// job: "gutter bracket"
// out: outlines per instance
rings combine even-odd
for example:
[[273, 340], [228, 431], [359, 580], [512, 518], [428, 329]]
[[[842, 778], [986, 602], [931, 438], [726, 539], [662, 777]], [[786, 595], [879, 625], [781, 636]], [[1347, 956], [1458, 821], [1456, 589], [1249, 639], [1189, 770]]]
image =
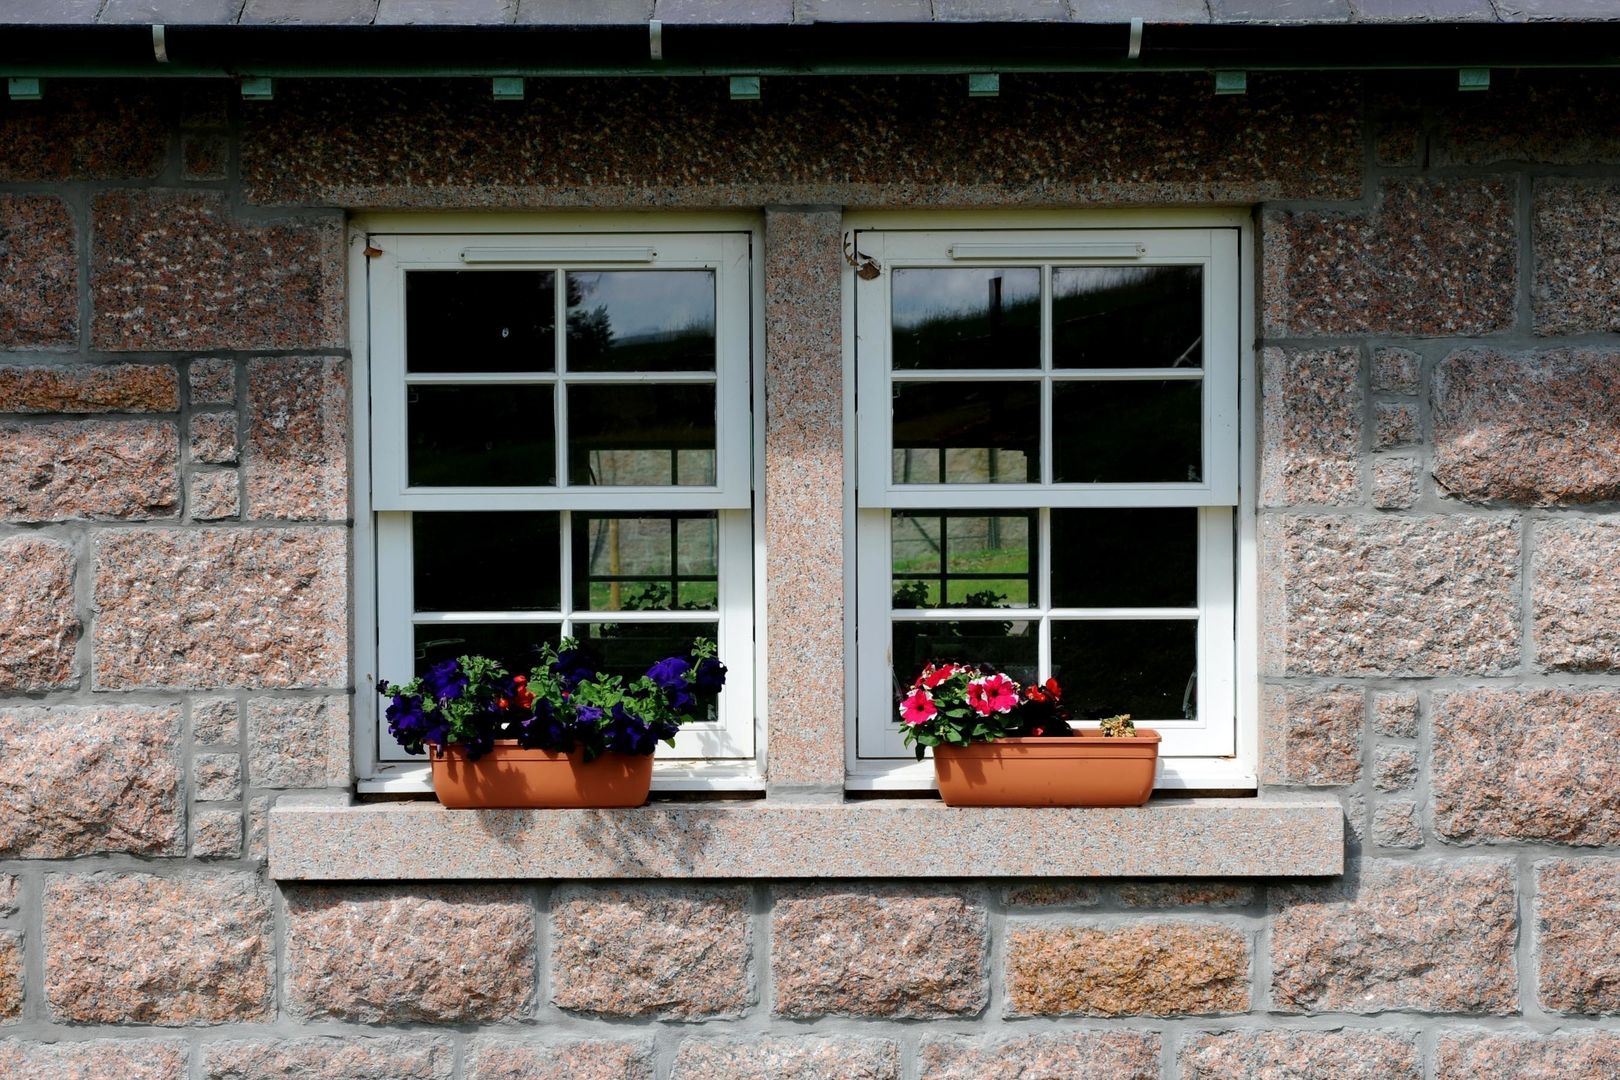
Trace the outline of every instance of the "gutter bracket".
[[1127, 59], [1134, 61], [1140, 59], [1142, 48], [1142, 41], [1144, 30], [1144, 19], [1138, 18], [1131, 18]]
[[491, 78], [492, 94], [495, 101], [522, 101], [525, 96], [525, 82], [523, 77], [505, 76], [497, 76]]
[[166, 28], [164, 24], [155, 23], [150, 26], [155, 60], [159, 63], [166, 64], [170, 62], [166, 45]]
[[650, 19], [648, 23], [649, 41], [649, 56], [652, 61], [662, 61], [664, 56], [662, 37], [662, 21], [657, 19]]
[[249, 101], [268, 101], [273, 100], [273, 78], [265, 76], [248, 76], [242, 78], [240, 84], [240, 90], [242, 98]]
[[1000, 93], [1000, 73], [971, 73], [967, 75], [969, 97], [997, 97]]
[[34, 101], [41, 100], [43, 96], [42, 81], [36, 77], [13, 76], [8, 78], [8, 94], [10, 99], [14, 101]]
[[1214, 75], [1214, 94], [1218, 96], [1235, 95], [1242, 95], [1247, 93], [1247, 72], [1242, 70], [1215, 70]]
[[1458, 72], [1458, 84], [1457, 88], [1459, 92], [1469, 92], [1486, 91], [1490, 88], [1491, 72], [1490, 68], [1460, 68]]
[[730, 96], [732, 100], [746, 101], [759, 100], [761, 96], [761, 77], [757, 75], [734, 75], [729, 77], [729, 86]]

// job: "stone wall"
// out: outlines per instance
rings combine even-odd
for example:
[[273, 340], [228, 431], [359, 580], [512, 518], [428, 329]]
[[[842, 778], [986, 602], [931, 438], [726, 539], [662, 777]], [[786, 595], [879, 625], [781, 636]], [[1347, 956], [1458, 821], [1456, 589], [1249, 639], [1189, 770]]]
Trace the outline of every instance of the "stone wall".
[[[1620, 1072], [1620, 585], [1620, 241], [1620, 82], [1590, 76], [1499, 76], [1490, 93], [1458, 95], [1444, 77], [1253, 77], [1248, 96], [1215, 98], [1197, 77], [1004, 78], [1001, 98], [968, 100], [954, 80], [768, 80], [761, 103], [729, 102], [721, 80], [534, 84], [527, 103], [493, 103], [483, 83], [279, 83], [273, 103], [242, 103], [218, 85], [48, 83], [44, 102], [0, 102], [0, 775], [0, 1076], [206, 1078], [828, 1077], [1608, 1077]], [[774, 208], [766, 216], [766, 532], [822, 540], [808, 555], [779, 542], [766, 555], [773, 650], [842, 664], [840, 499], [803, 483], [839, 456], [838, 208], [1255, 204], [1261, 235], [1262, 778], [1268, 792], [1328, 793], [1344, 803], [1353, 856], [1343, 880], [830, 882], [277, 886], [264, 874], [266, 813], [274, 799], [346, 799], [351, 775], [350, 465], [344, 208]], [[773, 782], [836, 784], [841, 717], [834, 710], [771, 736]], [[774, 723], [793, 687], [769, 683]]]

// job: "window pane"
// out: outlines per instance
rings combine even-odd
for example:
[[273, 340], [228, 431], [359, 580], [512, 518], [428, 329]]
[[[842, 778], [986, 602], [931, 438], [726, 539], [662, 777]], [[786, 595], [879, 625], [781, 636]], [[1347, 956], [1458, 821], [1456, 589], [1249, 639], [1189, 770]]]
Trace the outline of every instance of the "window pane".
[[1038, 661], [1038, 644], [1034, 623], [1025, 620], [929, 622], [895, 620], [892, 632], [892, 657], [895, 677], [899, 684], [909, 684], [926, 663], [934, 660], [985, 664], [1003, 670], [1016, 680], [1026, 684], [1034, 678]]
[[[718, 624], [711, 620], [674, 623], [626, 622], [612, 623], [575, 623], [575, 636], [606, 672], [632, 679], [641, 675], [657, 660], [685, 653], [697, 637], [716, 638]], [[733, 664], [746, 662], [745, 658], [721, 657], [724, 661]]]
[[576, 512], [573, 517], [573, 584], [575, 608], [593, 611], [671, 609], [714, 610], [717, 603], [718, 559], [718, 529], [715, 514], [657, 516], [588, 515]]
[[892, 368], [897, 369], [1032, 368], [1040, 365], [1040, 270], [1033, 268], [991, 268], [903, 269], [894, 270], [892, 285], [893, 325]]
[[1202, 367], [1203, 303], [1202, 267], [1194, 266], [1162, 266], [1158, 267], [1096, 267], [1056, 268], [1053, 272], [1053, 364], [1059, 368]]
[[550, 271], [411, 271], [406, 274], [406, 336], [407, 370], [413, 372], [530, 372], [555, 370], [554, 324], [555, 320], [554, 273]]
[[1139, 721], [1192, 718], [1196, 710], [1197, 621], [1191, 620], [1054, 622], [1052, 629], [1052, 668], [1076, 717], [1096, 718], [1127, 712]]
[[560, 605], [560, 515], [542, 512], [418, 512], [412, 516], [414, 604], [417, 611], [495, 611], [556, 610]]
[[1038, 382], [974, 383], [896, 383], [893, 390], [893, 480], [897, 483], [1028, 483], [1039, 482], [1040, 394]]
[[560, 624], [436, 624], [415, 626], [416, 672], [420, 674], [436, 663], [464, 655], [483, 655], [496, 659], [511, 673], [527, 673], [538, 661], [538, 647], [545, 642], [556, 642], [560, 637]]
[[706, 486], [715, 485], [716, 410], [714, 385], [658, 385], [571, 386], [568, 390], [569, 482], [579, 485]]
[[550, 386], [414, 386], [408, 388], [408, 482], [414, 486], [548, 486], [556, 483], [553, 392]]
[[713, 371], [715, 367], [715, 284], [712, 270], [568, 272], [566, 276], [567, 300], [567, 366], [570, 371]]
[[1037, 533], [1033, 514], [1014, 515], [948, 514], [906, 511], [893, 513], [891, 531], [894, 608], [938, 607], [943, 593], [947, 607], [1028, 607], [1036, 597], [1030, 571], [1039, 562], [1034, 553]]
[[1202, 478], [1201, 437], [1201, 381], [1158, 381], [1136, 382], [1059, 382], [1054, 385], [1053, 453], [1055, 481], [1076, 483], [1197, 482]]
[[1189, 607], [1198, 605], [1198, 511], [1193, 508], [1167, 508], [1055, 509], [1051, 511], [1051, 600], [1054, 607]]

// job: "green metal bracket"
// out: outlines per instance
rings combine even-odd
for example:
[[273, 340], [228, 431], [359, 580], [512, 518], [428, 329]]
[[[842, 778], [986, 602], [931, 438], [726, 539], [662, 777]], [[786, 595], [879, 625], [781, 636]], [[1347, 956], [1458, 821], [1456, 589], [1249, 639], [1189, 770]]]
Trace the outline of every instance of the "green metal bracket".
[[251, 76], [242, 78], [240, 85], [240, 91], [244, 100], [253, 101], [268, 101], [273, 99], [273, 79], [265, 76]]
[[493, 98], [498, 101], [522, 101], [525, 96], [525, 82], [522, 77], [506, 76], [492, 77], [492, 90]]
[[968, 78], [968, 96], [973, 97], [995, 97], [1000, 95], [1000, 73], [969, 73]]
[[40, 78], [30, 77], [14, 77], [8, 78], [8, 92], [11, 100], [41, 100], [43, 96], [42, 84]]
[[1491, 72], [1489, 68], [1463, 68], [1458, 70], [1458, 91], [1463, 92], [1488, 90], [1490, 86]]
[[1214, 75], [1214, 95], [1241, 95], [1247, 93], [1247, 72], [1242, 70], [1215, 70]]
[[757, 75], [734, 75], [729, 77], [729, 83], [730, 97], [734, 100], [759, 100], [761, 96], [761, 77]]

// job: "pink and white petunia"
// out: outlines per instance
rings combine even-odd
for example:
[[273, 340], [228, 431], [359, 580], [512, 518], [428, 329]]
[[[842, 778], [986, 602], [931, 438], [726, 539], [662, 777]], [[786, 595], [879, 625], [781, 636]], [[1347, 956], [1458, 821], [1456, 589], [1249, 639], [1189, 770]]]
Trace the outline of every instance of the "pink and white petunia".
[[915, 727], [926, 723], [936, 715], [938, 711], [929, 693], [922, 689], [916, 689], [903, 700], [899, 708], [900, 715], [905, 724]]
[[1019, 685], [1004, 674], [996, 673], [969, 682], [966, 693], [968, 704], [981, 715], [989, 715], [993, 713], [1008, 713], [1017, 705]]

